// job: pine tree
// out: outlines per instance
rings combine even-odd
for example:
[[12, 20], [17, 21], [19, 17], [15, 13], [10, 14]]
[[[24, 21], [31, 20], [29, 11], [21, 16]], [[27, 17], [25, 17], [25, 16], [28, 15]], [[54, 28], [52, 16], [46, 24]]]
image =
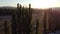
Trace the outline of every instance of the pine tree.
[[8, 21], [4, 21], [4, 30], [5, 34], [8, 34], [7, 22]]
[[13, 10], [12, 14], [13, 12], [12, 17], [12, 34], [17, 34], [16, 28], [17, 30], [16, 25], [17, 25], [16, 20], [16, 11]]

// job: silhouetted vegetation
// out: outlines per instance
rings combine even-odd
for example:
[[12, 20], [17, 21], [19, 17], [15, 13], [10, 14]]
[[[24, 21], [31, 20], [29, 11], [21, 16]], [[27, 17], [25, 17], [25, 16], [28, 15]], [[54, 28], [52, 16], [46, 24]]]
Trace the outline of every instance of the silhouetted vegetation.
[[12, 34], [18, 34], [16, 33], [21, 34], [23, 33], [24, 34], [30, 34], [30, 25], [32, 16], [31, 5], [29, 3], [29, 8], [26, 8], [22, 7], [22, 5], [17, 4], [17, 11], [14, 11], [12, 15]]
[[[48, 34], [49, 32], [53, 32], [57, 30], [60, 30], [60, 15], [59, 17], [60, 13], [56, 11], [52, 11], [52, 8], [48, 9], [33, 9], [31, 8], [31, 4], [29, 4], [29, 7], [25, 7], [18, 3], [17, 6], [18, 7], [12, 8], [0, 8], [0, 16], [6, 16], [7, 15], [12, 16], [11, 19], [11, 23], [8, 27], [8, 21], [5, 20], [4, 23], [4, 34], [32, 34], [30, 33], [37, 34]], [[11, 28], [11, 31], [8, 29]], [[33, 12], [32, 13], [32, 11], [33, 11]], [[2, 27], [2, 26], [1, 25], [1, 27]], [[11, 26], [11, 27], [10, 28], [10, 26]]]

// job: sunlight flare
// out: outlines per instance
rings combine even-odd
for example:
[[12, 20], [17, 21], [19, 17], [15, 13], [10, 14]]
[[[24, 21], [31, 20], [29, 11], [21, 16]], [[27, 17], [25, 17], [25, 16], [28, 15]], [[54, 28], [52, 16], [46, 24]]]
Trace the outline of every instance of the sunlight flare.
[[32, 0], [32, 4], [31, 2], [32, 6], [32, 8], [48, 8], [53, 7], [53, 5], [58, 1], [56, 0]]

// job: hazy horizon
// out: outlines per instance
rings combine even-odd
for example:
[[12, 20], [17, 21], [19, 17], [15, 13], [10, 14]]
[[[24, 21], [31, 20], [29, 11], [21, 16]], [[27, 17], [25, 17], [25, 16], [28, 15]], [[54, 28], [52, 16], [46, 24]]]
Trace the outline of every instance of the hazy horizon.
[[31, 4], [31, 7], [34, 8], [45, 8], [56, 7], [60, 7], [60, 0], [0, 0], [0, 7], [3, 6], [9, 6], [16, 7], [18, 2], [20, 4], [21, 4], [26, 7], [27, 6], [28, 8], [28, 4]]

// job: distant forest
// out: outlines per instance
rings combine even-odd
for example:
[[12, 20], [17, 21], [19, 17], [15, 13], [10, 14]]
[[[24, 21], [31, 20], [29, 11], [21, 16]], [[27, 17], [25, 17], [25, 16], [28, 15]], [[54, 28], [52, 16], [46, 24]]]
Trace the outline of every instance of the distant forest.
[[13, 8], [0, 8], [0, 15], [12, 15], [12, 12], [18, 10], [16, 8], [12, 9]]

